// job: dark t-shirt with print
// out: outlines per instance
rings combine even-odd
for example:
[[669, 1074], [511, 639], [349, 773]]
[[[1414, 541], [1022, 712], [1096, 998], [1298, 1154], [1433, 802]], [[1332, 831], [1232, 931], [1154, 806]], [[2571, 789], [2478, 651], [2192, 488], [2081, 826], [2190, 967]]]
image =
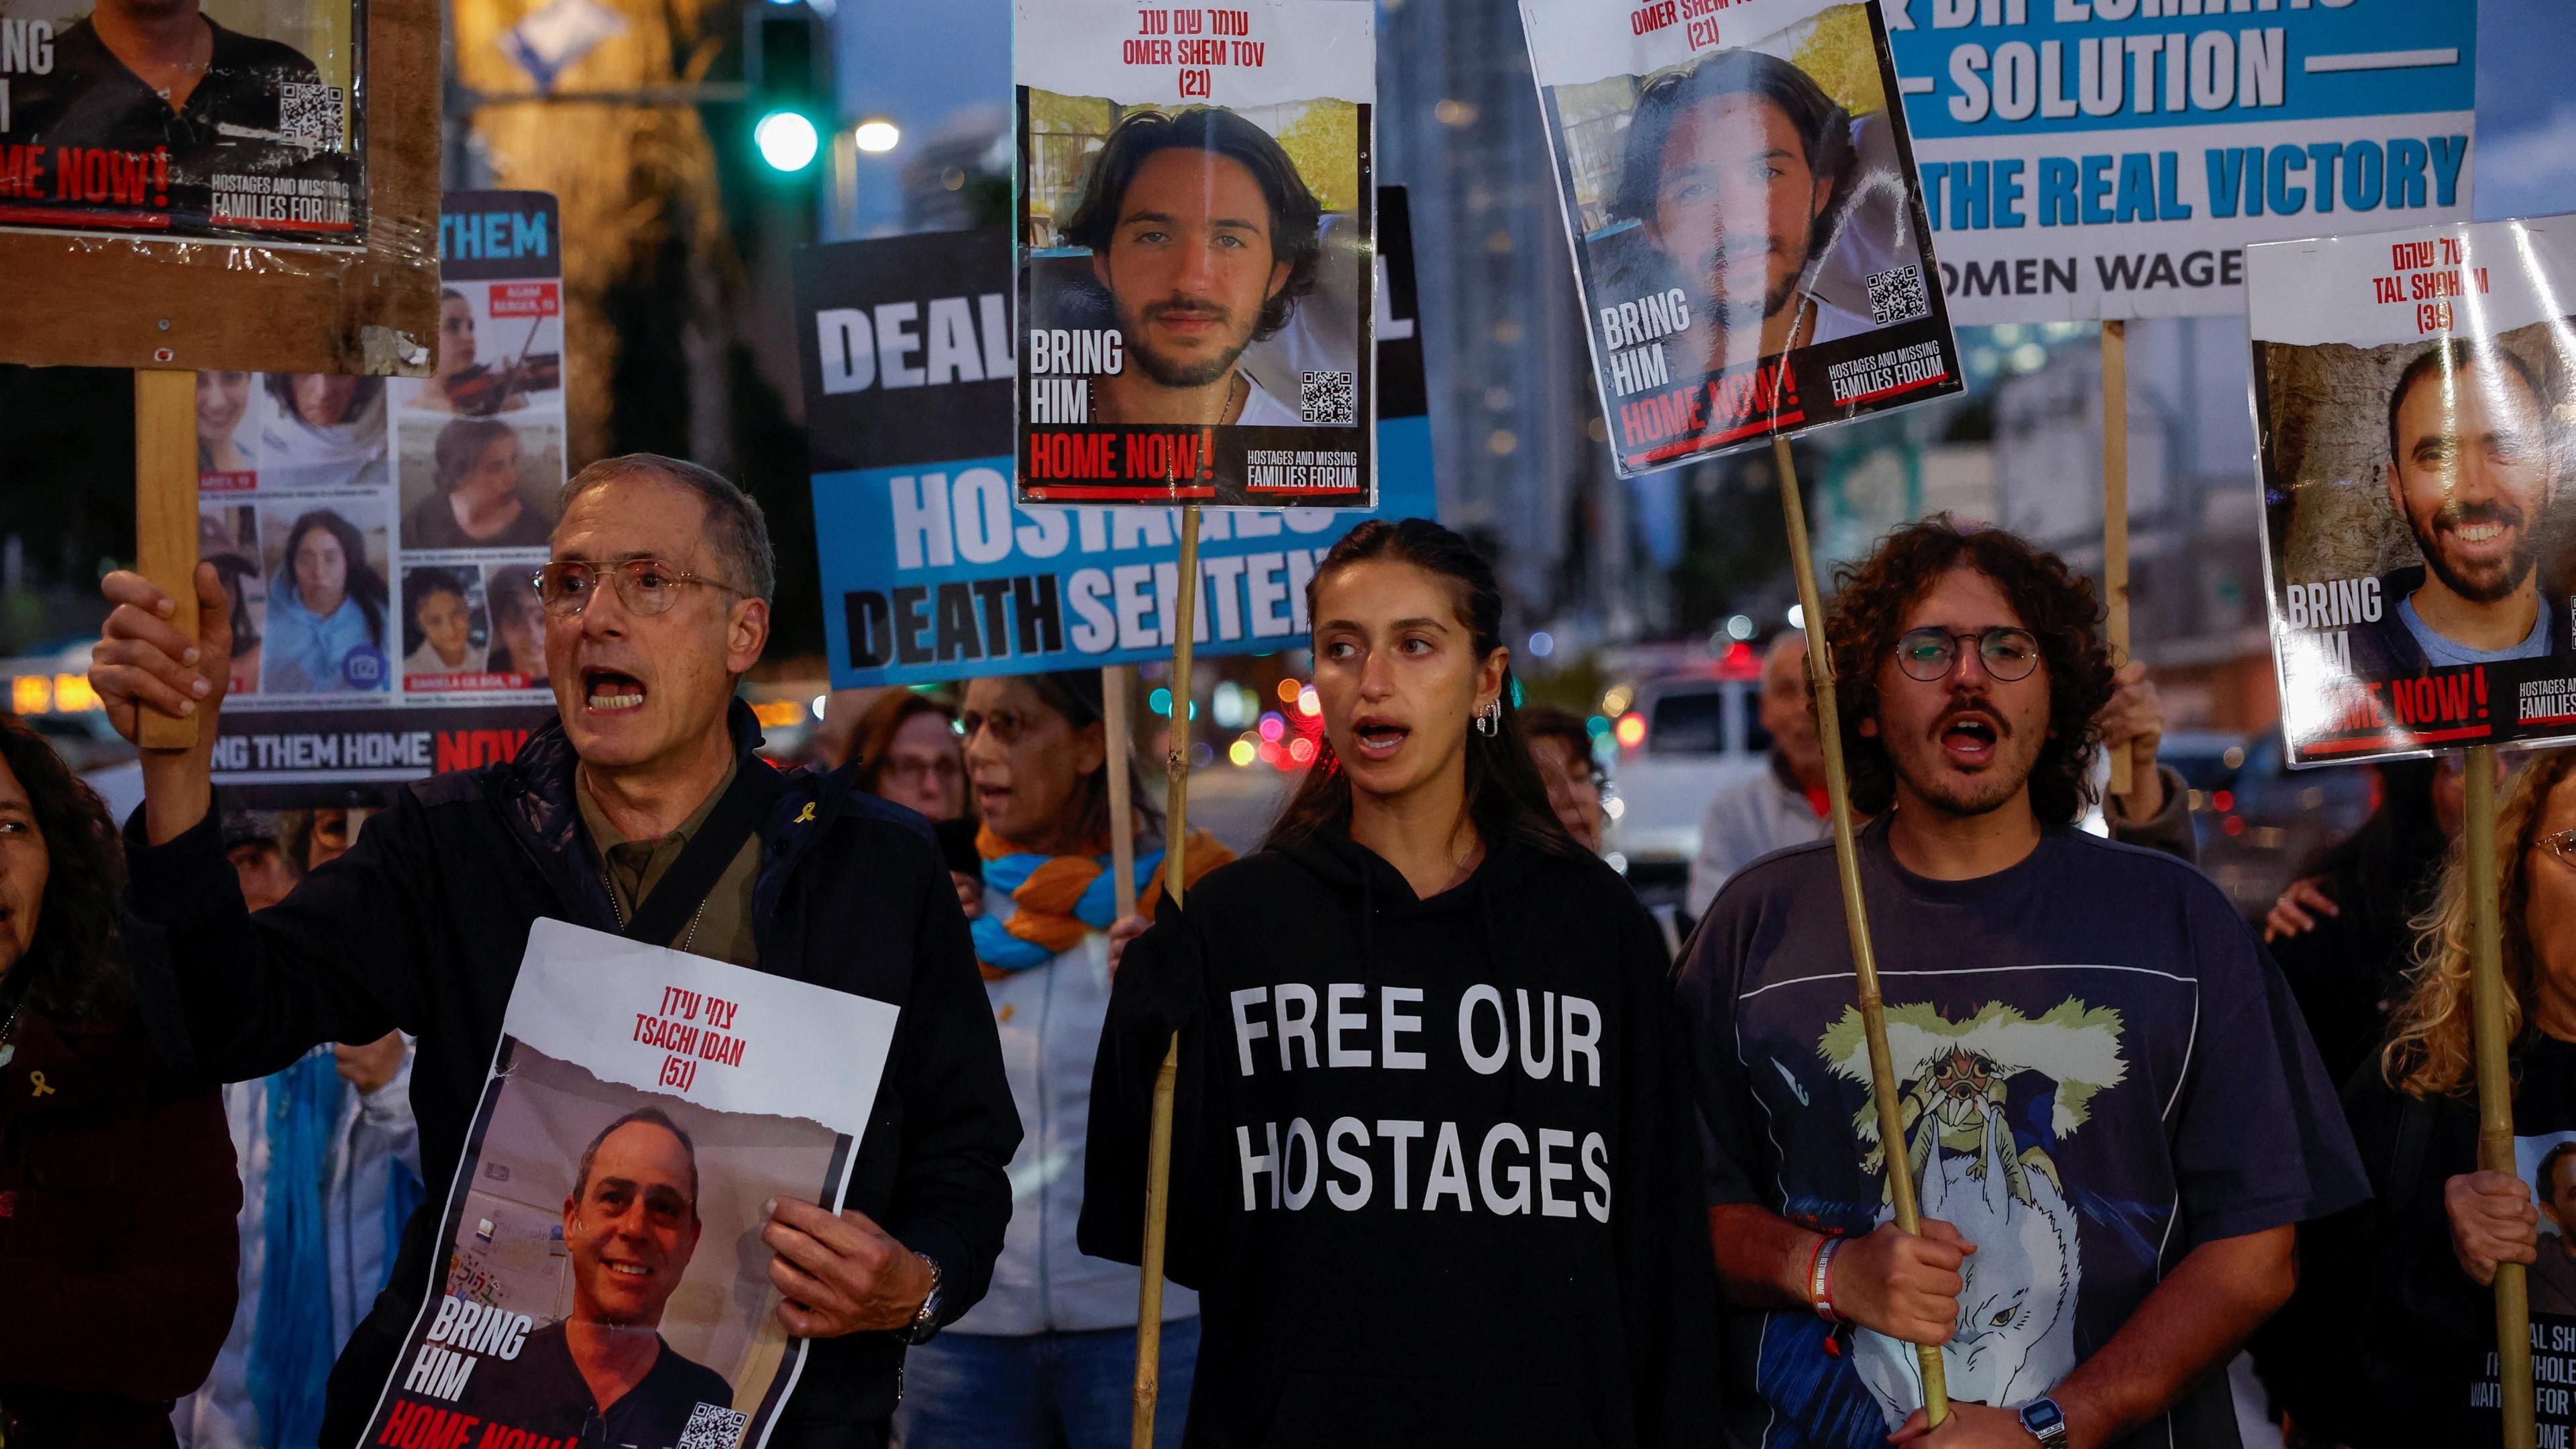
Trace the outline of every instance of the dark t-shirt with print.
[[[1863, 877], [1922, 1212], [1977, 1242], [1944, 1372], [1953, 1399], [2014, 1406], [2046, 1393], [2121, 1327], [2164, 1273], [2199, 1244], [2307, 1220], [2351, 1204], [2366, 1192], [2350, 1138], [2285, 987], [2221, 892], [2187, 864], [2066, 829], [2052, 829], [2019, 865], [1973, 881], [1931, 881], [1897, 864], [1880, 821], [1860, 839]], [[1832, 848], [1824, 842], [1771, 855], [1728, 883], [1695, 939], [1681, 978], [1709, 1144], [1710, 1201], [1757, 1204], [1800, 1222], [1856, 1235], [1889, 1218], [1849, 943]], [[1743, 1316], [1729, 1337], [1730, 1373], [1739, 1441], [1782, 1449], [1874, 1449], [1923, 1399], [1913, 1347], [1858, 1329], [1831, 1345], [1818, 1318], [1802, 1310]], [[2127, 1442], [2229, 1449], [2238, 1443], [2224, 1378], [2211, 1379]]]

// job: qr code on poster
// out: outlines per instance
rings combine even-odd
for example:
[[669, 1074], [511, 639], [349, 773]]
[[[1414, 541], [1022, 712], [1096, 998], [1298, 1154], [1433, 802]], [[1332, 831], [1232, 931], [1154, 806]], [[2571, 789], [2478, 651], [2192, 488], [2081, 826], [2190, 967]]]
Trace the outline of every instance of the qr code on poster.
[[1870, 310], [1874, 323], [1884, 325], [1907, 321], [1926, 315], [1929, 310], [1919, 267], [1906, 265], [1868, 276], [1867, 283]]
[[1356, 424], [1355, 373], [1348, 371], [1307, 371], [1302, 374], [1300, 398], [1302, 420], [1306, 425], [1327, 426], [1352, 426]]
[[338, 87], [323, 84], [289, 82], [280, 84], [280, 133], [288, 143], [319, 149], [337, 149], [341, 142], [344, 125], [344, 92]]
[[726, 1407], [700, 1402], [695, 1404], [675, 1449], [736, 1449], [747, 1421], [747, 1414]]

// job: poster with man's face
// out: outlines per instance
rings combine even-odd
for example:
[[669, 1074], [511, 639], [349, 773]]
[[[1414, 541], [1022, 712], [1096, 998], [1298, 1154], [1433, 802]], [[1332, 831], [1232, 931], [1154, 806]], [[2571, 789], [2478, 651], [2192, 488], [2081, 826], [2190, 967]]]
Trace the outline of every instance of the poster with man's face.
[[[1260, 508], [1373, 506], [1375, 485], [1374, 7], [1366, 0], [1258, 0], [1221, 7], [1139, 5], [1118, 0], [1016, 0], [1014, 65], [1017, 84], [1018, 502], [1031, 503], [1195, 502]], [[883, 382], [995, 375], [968, 315], [894, 307], [872, 317], [873, 369]]]
[[2576, 736], [2576, 554], [2567, 535], [2571, 424], [2576, 424], [2576, 218], [2441, 227], [2257, 246], [2247, 252], [2254, 400], [2261, 443], [2272, 632], [2292, 760], [2304, 764]]
[[1523, 0], [1522, 13], [1549, 134], [1613, 457], [1622, 476], [1649, 472], [1761, 440], [1957, 392], [1963, 385], [1924, 217], [1899, 90], [1877, 4], [1805, 0], [1741, 0], [1729, 7], [1683, 0], [1606, 7], [1588, 0]]
[[441, 1223], [446, 1250], [363, 1444], [609, 1444], [651, 1449], [763, 1445], [803, 1366], [803, 1344], [785, 1331], [765, 1232], [773, 1199], [838, 1208], [899, 1013], [889, 1005], [553, 921], [537, 923]]
[[16, 0], [0, 13], [0, 227], [134, 234], [156, 237], [352, 247], [365, 241], [363, 38], [366, 0]]

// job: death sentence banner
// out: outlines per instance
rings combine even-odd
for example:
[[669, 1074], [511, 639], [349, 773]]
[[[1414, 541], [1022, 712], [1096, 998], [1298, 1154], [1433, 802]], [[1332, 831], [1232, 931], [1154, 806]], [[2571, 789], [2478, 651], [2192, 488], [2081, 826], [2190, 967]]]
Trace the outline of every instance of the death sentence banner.
[[[1013, 502], [1014, 340], [1008, 321], [1013, 256], [1007, 232], [997, 229], [815, 246], [797, 252], [795, 269], [831, 678], [835, 688], [935, 682], [973, 674], [1042, 672], [1167, 658], [1176, 642], [1178, 510], [1169, 507], [1020, 505]], [[1299, 647], [1308, 634], [1303, 591], [1318, 558], [1363, 517], [1434, 516], [1435, 500], [1404, 194], [1390, 187], [1377, 195], [1383, 277], [1376, 283], [1380, 477], [1377, 509], [1209, 510], [1202, 519], [1197, 652], [1259, 654]]]

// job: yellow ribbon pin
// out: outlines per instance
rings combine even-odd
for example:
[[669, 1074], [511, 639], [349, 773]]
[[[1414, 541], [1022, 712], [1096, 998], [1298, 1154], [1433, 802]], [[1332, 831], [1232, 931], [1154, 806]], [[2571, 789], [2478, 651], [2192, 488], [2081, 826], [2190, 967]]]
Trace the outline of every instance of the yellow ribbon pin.
[[814, 819], [816, 806], [813, 802], [808, 802], [802, 808], [801, 812], [795, 819], [793, 823], [809, 823]]
[[44, 1073], [40, 1070], [30, 1072], [29, 1077], [32, 1087], [32, 1095], [36, 1097], [52, 1094], [57, 1090], [46, 1083]]

